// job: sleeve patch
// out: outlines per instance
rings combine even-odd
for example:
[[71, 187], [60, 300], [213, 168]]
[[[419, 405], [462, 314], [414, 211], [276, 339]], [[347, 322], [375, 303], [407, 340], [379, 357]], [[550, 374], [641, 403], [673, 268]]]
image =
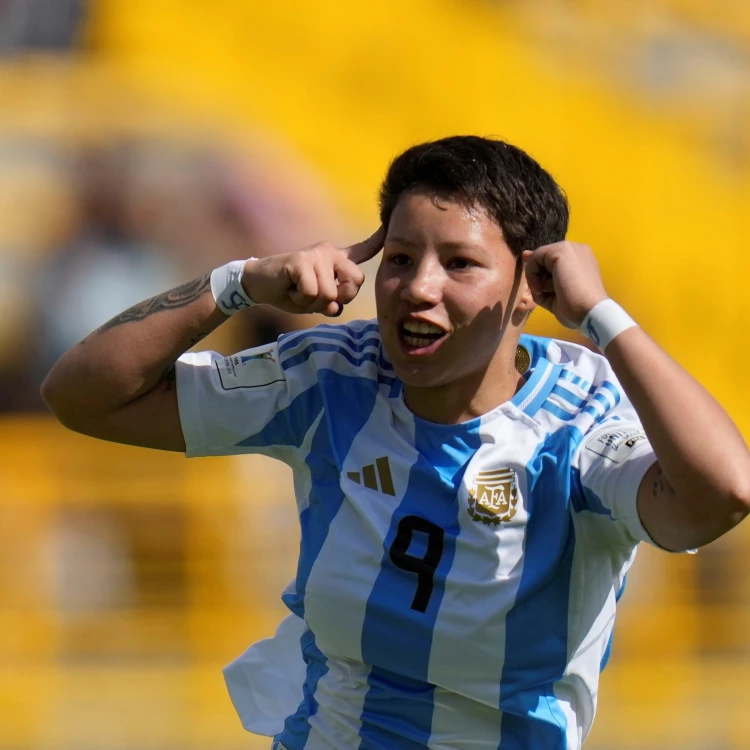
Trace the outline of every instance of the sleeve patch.
[[622, 464], [636, 448], [648, 439], [644, 432], [638, 428], [628, 427], [630, 428], [612, 429], [596, 433], [585, 444], [585, 449], [610, 460], [617, 464]]
[[267, 386], [285, 379], [279, 363], [277, 343], [267, 345], [248, 350], [217, 360], [216, 365], [221, 385], [224, 390], [232, 390], [240, 388], [258, 388]]

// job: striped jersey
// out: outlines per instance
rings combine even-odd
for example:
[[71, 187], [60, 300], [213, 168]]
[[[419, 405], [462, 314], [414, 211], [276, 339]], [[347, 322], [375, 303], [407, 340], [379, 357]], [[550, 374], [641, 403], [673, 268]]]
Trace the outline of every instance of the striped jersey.
[[291, 612], [274, 637], [256, 644], [224, 671], [232, 698], [246, 729], [274, 737], [274, 748], [289, 750], [497, 749], [502, 750], [576, 750], [589, 732], [595, 712], [599, 674], [609, 656], [616, 605], [639, 540], [650, 541], [635, 509], [638, 486], [655, 457], [637, 416], [604, 357], [571, 343], [530, 336], [520, 338], [530, 360], [523, 385], [511, 400], [476, 419], [453, 425], [429, 423], [410, 412], [373, 320], [324, 326], [280, 336], [279, 342], [226, 357], [209, 352], [184, 354], [177, 366], [179, 408], [188, 456], [262, 453], [291, 465], [302, 536], [297, 572], [282, 598]]

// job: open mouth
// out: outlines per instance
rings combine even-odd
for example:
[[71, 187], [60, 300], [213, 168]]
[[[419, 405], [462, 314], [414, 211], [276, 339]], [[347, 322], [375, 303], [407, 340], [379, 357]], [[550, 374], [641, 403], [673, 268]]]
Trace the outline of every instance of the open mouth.
[[400, 339], [403, 347], [409, 354], [429, 354], [436, 350], [440, 344], [447, 337], [447, 332], [440, 328], [429, 323], [412, 321], [407, 321], [399, 327]]

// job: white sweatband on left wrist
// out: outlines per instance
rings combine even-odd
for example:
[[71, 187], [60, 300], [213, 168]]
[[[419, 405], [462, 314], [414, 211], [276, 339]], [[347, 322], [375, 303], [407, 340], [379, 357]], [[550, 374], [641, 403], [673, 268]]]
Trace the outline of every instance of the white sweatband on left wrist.
[[[246, 260], [236, 260], [213, 270], [210, 278], [212, 295], [219, 309], [227, 316], [233, 315], [241, 310], [256, 304], [248, 295], [242, 286], [241, 281]], [[247, 260], [255, 260], [254, 257]]]
[[591, 309], [582, 322], [580, 328], [581, 332], [588, 338], [603, 352], [613, 339], [625, 330], [638, 325], [620, 305], [613, 300], [609, 298], [599, 302]]

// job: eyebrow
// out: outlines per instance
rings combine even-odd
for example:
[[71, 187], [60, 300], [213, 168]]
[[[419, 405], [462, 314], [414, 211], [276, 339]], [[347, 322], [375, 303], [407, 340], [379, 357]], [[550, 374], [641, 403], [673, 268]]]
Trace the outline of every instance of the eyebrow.
[[[445, 242], [440, 244], [440, 249], [449, 251], [470, 250], [482, 250], [482, 247], [474, 243], [452, 242]], [[388, 235], [386, 241], [395, 243], [406, 247], [413, 248], [418, 247], [418, 244], [412, 241], [402, 237], [393, 235]]]
[[386, 236], [386, 241], [393, 242], [408, 247], [416, 247], [416, 243], [410, 241], [402, 237], [391, 235]]

